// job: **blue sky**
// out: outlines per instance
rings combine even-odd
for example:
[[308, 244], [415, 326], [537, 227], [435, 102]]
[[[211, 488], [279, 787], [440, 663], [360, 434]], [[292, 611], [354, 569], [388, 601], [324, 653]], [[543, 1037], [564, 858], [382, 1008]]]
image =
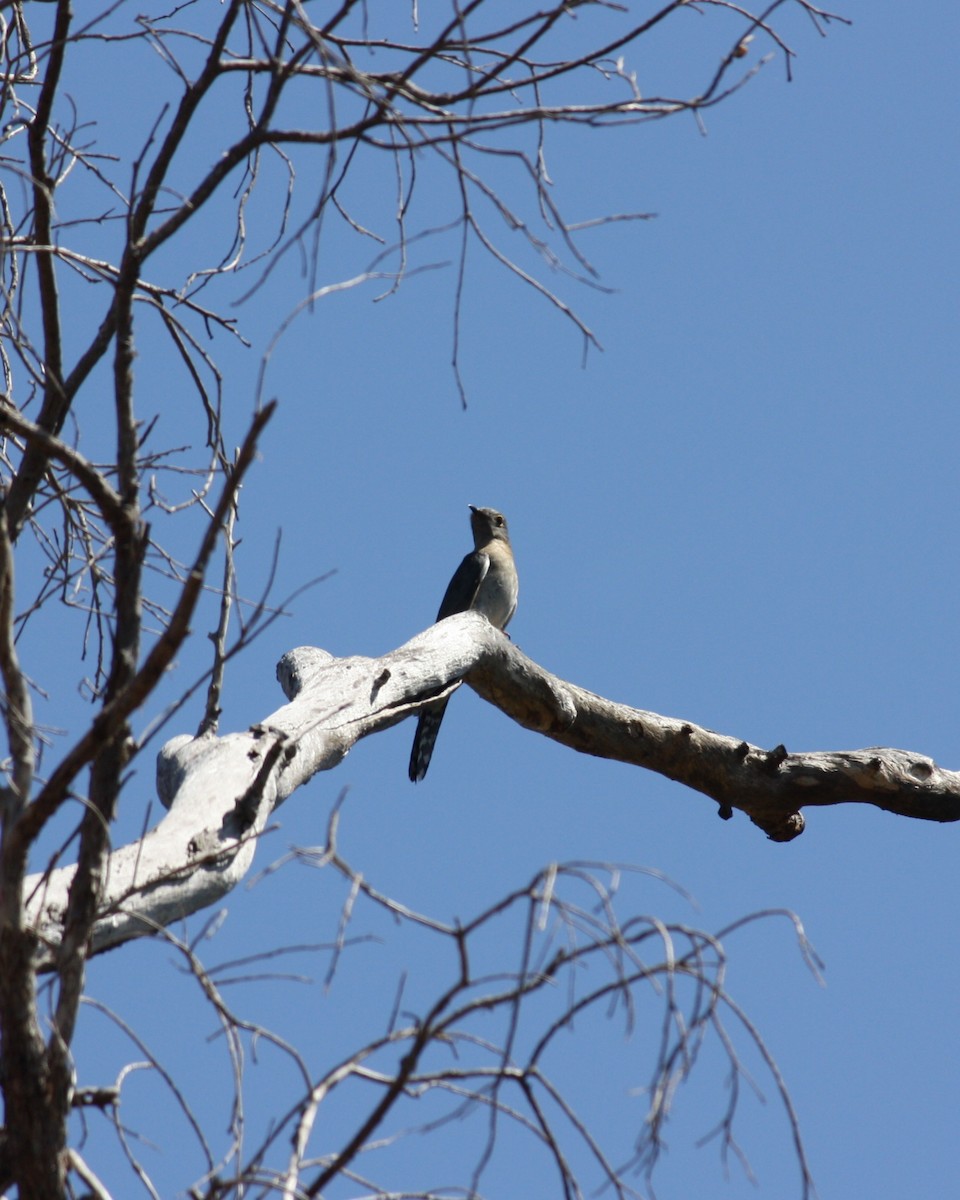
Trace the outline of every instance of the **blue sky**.
[[[273, 664], [288, 647], [311, 643], [338, 654], [382, 654], [430, 624], [451, 571], [469, 547], [467, 503], [497, 506], [510, 518], [522, 589], [511, 635], [527, 654], [562, 677], [616, 700], [693, 721], [761, 745], [813, 751], [889, 744], [928, 754], [950, 769], [960, 760], [957, 709], [958, 336], [956, 7], [937, 2], [909, 23], [893, 0], [849, 0], [825, 41], [799, 18], [785, 24], [798, 56], [789, 85], [779, 60], [706, 118], [706, 137], [691, 118], [607, 131], [551, 130], [547, 159], [558, 201], [571, 222], [641, 210], [657, 217], [583, 232], [580, 242], [609, 294], [550, 277], [605, 347], [586, 355], [571, 323], [472, 248], [463, 316], [461, 365], [470, 403], [462, 410], [450, 365], [453, 267], [412, 275], [392, 298], [375, 303], [376, 285], [330, 296], [295, 321], [270, 358], [264, 393], [281, 401], [242, 496], [240, 582], [256, 594], [282, 529], [276, 598], [323, 572], [337, 572], [297, 601], [228, 673], [223, 730], [243, 728], [281, 705]], [[331, 803], [347, 787], [341, 837], [345, 856], [381, 890], [438, 919], [469, 918], [550, 861], [635, 862], [664, 873], [692, 893], [696, 907], [648, 875], [625, 878], [618, 906], [716, 930], [752, 911], [796, 912], [825, 965], [823, 987], [805, 969], [789, 921], [771, 917], [730, 938], [729, 989], [761, 1032], [791, 1091], [821, 1200], [953, 1194], [960, 1177], [956, 1011], [958, 1002], [956, 830], [851, 806], [807, 811], [808, 830], [791, 845], [773, 845], [741, 815], [721, 823], [711, 801], [651, 774], [577, 755], [520, 728], [464, 690], [453, 699], [426, 782], [406, 781], [411, 721], [358, 745], [336, 772], [318, 777], [280, 809], [257, 866], [321, 841]], [[359, 907], [353, 930], [384, 939], [352, 949], [332, 986], [253, 982], [230, 990], [237, 1011], [283, 1032], [317, 1070], [384, 1027], [400, 965], [414, 962], [417, 985], [453, 970], [449, 957]], [[745, 1051], [767, 1103], [745, 1096], [738, 1132], [759, 1187], [697, 1140], [713, 1127], [724, 1102], [722, 1062], [709, 1050], [679, 1098], [657, 1196], [787, 1197], [801, 1194], [788, 1130], [763, 1067]], [[88, 989], [160, 1047], [218, 1133], [227, 1119], [208, 1082], [223, 1068], [210, 1017], [161, 945], [114, 952], [91, 965]], [[203, 951], [208, 961], [334, 938], [345, 887], [329, 873], [293, 864], [229, 898], [225, 921]], [[627, 1153], [649, 1067], [648, 1026], [628, 1041], [616, 1021], [578, 1030], [556, 1070], [569, 1078], [581, 1112]], [[224, 350], [229, 419], [241, 431], [253, 404], [261, 353], [306, 286], [291, 255], [261, 289], [234, 310], [252, 350]], [[78, 1045], [81, 1084], [105, 1083], [130, 1053], [92, 1011]], [[488, 1196], [555, 1196], [553, 1181], [518, 1149], [489, 1178]], [[150, 328], [141, 345], [143, 410], [161, 407], [159, 437], [178, 427], [180, 378], [150, 369]], [[456, 1145], [411, 1141], [397, 1159], [424, 1186], [455, 1182]], [[361, 270], [372, 253], [331, 222], [317, 276], [321, 286]], [[687, 62], [665, 34], [631, 52], [641, 90], [660, 87]], [[358, 215], [391, 236], [380, 165], [362, 166], [350, 197]], [[296, 1093], [268, 1053], [251, 1072], [252, 1114]], [[143, 1152], [167, 1196], [190, 1183], [195, 1163], [167, 1149]], [[153, 785], [148, 760], [127, 787], [121, 841], [141, 827]], [[428, 179], [414, 209], [414, 226], [440, 222], [448, 196]], [[130, 1087], [130, 1125], [159, 1098], [146, 1074]], [[416, 250], [420, 264], [448, 262], [456, 243], [438, 236]], [[201, 635], [181, 661], [178, 679], [192, 679], [207, 663]], [[533, 265], [517, 238], [487, 212], [498, 245]], [[322, 981], [326, 956], [303, 953], [295, 968]], [[332, 1140], [349, 1104], [329, 1116]], [[194, 712], [169, 733], [193, 728]]]

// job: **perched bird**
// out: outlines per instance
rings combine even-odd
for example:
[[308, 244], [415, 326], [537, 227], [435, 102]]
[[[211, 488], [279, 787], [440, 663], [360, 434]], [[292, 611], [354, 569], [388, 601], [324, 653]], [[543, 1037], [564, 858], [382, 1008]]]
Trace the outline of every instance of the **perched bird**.
[[[496, 627], [503, 631], [515, 612], [518, 595], [518, 579], [506, 521], [502, 514], [490, 508], [481, 508], [470, 505], [470, 519], [475, 547], [462, 561], [449, 583], [437, 616], [438, 621], [459, 612], [474, 610], [484, 615]], [[409, 764], [409, 779], [414, 782], [422, 780], [427, 772], [437, 735], [449, 698], [445, 698], [423, 708], [420, 713]]]

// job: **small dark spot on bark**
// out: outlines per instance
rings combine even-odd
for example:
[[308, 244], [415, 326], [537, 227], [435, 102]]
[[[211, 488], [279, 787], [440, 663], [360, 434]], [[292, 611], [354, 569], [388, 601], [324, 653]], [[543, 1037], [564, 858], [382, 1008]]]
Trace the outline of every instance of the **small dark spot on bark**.
[[792, 841], [802, 833], [805, 827], [805, 822], [801, 813], [796, 812], [778, 820], [775, 824], [761, 826], [765, 831], [770, 840], [781, 843]]
[[374, 679], [371, 691], [371, 700], [375, 700], [379, 691], [391, 677], [391, 673], [389, 668], [384, 668], [380, 674]]
[[780, 744], [766, 753], [766, 761], [765, 765], [772, 771], [777, 771], [789, 755], [784, 744]]

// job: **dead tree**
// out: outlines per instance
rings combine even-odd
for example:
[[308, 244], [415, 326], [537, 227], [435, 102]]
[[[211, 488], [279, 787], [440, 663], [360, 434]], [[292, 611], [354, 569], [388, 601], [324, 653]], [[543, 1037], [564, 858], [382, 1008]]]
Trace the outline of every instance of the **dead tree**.
[[[522, 724], [577, 749], [658, 770], [747, 815], [774, 839], [796, 836], [801, 806], [855, 800], [934, 820], [957, 819], [956, 779], [919, 756], [878, 750], [848, 755], [787, 755], [606, 701], [550, 676], [476, 616], [454, 617], [383, 658], [335, 660], [320, 650], [291, 651], [279, 669], [288, 704], [246, 732], [221, 736], [217, 726], [227, 665], [276, 611], [265, 601], [243, 605], [235, 579], [233, 524], [239, 495], [275, 403], [221, 370], [215, 348], [250, 344], [227, 305], [261, 287], [285, 255], [302, 254], [310, 278], [300, 305], [256, 347], [266, 365], [290, 321], [330, 292], [373, 282], [390, 291], [430, 264], [421, 252], [439, 230], [417, 226], [417, 188], [429, 172], [447, 172], [459, 199], [447, 225], [460, 235], [451, 335], [456, 383], [465, 399], [458, 352], [468, 247], [478, 245], [572, 324], [586, 346], [596, 338], [565, 297], [521, 266], [501, 230], [574, 279], [593, 283], [595, 273], [547, 184], [552, 126], [639, 125], [684, 113], [699, 119], [771, 61], [790, 66], [793, 53], [775, 23], [794, 10], [822, 33], [834, 17], [805, 0], [776, 0], [754, 13], [728, 0], [673, 0], [644, 15], [596, 1], [503, 11], [484, 0], [411, 13], [375, 31], [355, 0], [331, 9], [282, 0], [144, 11], [11, 1], [0, 6], [2, 176], [0, 180], [1, 372], [0, 666], [7, 745], [0, 854], [0, 1072], [6, 1124], [0, 1142], [0, 1187], [16, 1186], [21, 1200], [107, 1190], [66, 1134], [74, 1107], [118, 1108], [123, 1088], [78, 1088], [71, 1059], [89, 955], [150, 933], [177, 946], [220, 1018], [232, 1049], [243, 1031], [193, 952], [166, 927], [227, 893], [250, 868], [259, 834], [275, 807], [316, 772], [334, 766], [358, 739], [402, 719], [464, 680]], [[243, 1155], [241, 1132], [193, 1190], [214, 1197], [251, 1188], [314, 1196], [355, 1162], [397, 1105], [430, 1088], [518, 1122], [548, 1151], [568, 1196], [580, 1188], [543, 1096], [561, 1109], [607, 1184], [627, 1196], [626, 1179], [543, 1074], [542, 1053], [575, 1013], [663, 980], [667, 1029], [653, 1068], [650, 1109], [634, 1162], [651, 1169], [674, 1088], [694, 1064], [697, 1041], [739, 1013], [723, 987], [723, 945], [715, 934], [616, 919], [607, 886], [583, 868], [549, 870], [462, 930], [400, 912], [451, 943], [461, 964], [457, 979], [418, 1020], [393, 1027], [319, 1078], [303, 1068], [301, 1091], [277, 1129], [292, 1138], [284, 1167], [277, 1167], [277, 1132]], [[207, 697], [194, 733], [170, 740], [159, 754], [158, 794], [168, 814], [136, 844], [114, 848], [110, 838], [128, 771], [155, 732], [136, 733], [135, 717], [177, 713], [202, 683]], [[181, 446], [157, 445], [154, 412], [139, 402], [146, 328], [165, 337], [163, 353], [192, 383], [196, 423]], [[493, 993], [470, 967], [471, 936], [514, 906], [526, 907], [529, 932], [521, 968]], [[521, 1062], [511, 1037], [521, 1005], [588, 957], [608, 964], [605, 981], [561, 1006]], [[631, 61], [638, 42], [671, 23], [702, 73], [674, 96], [644, 94]], [[353, 1137], [320, 1164], [310, 1159], [312, 1120], [339, 1078], [363, 1078], [376, 1092]], [[394, 196], [379, 218], [392, 235], [368, 229], [351, 210], [350, 169], [360, 157], [385, 164]], [[491, 1009], [506, 1014], [502, 1042], [460, 1073], [427, 1061], [436, 1046], [475, 1044], [471, 1016]], [[34, 714], [34, 685], [61, 695], [79, 680], [91, 707], [84, 726], [51, 736]], [[203, 678], [170, 705], [162, 681], [196, 629], [210, 629], [214, 653]], [[355, 237], [363, 261], [353, 276], [321, 280], [319, 246], [332, 222]], [[30, 681], [20, 659], [23, 641], [52, 628], [64, 647], [57, 679]], [[358, 894], [400, 913], [339, 856], [332, 819], [324, 855]], [[51, 852], [43, 837], [78, 802], [82, 813], [65, 845]], [[145, 70], [163, 72], [168, 89], [154, 107], [137, 85]], [[602, 906], [599, 918], [562, 893], [561, 883], [587, 887]], [[305, 196], [295, 183], [304, 162], [319, 166], [320, 192]], [[502, 198], [502, 170], [527, 190], [524, 210]], [[564, 948], [536, 943], [553, 919], [569, 938]], [[175, 251], [196, 228], [188, 268]], [[733, 1146], [732, 1107], [720, 1122], [726, 1146]], [[264, 193], [275, 201], [267, 221], [253, 203]], [[795, 1120], [774, 1064], [766, 1058], [795, 1130]], [[600, 214], [591, 225], [644, 216]], [[39, 987], [50, 994], [49, 1014], [40, 1015]]]

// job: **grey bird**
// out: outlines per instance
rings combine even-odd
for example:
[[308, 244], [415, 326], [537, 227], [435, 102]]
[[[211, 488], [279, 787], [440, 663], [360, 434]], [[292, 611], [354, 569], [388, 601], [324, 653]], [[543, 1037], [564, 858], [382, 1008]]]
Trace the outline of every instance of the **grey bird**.
[[[481, 613], [498, 629], [504, 630], [515, 612], [518, 596], [518, 578], [506, 520], [502, 514], [492, 509], [469, 505], [475, 549], [464, 557], [448, 585], [437, 616], [438, 621], [459, 612], [471, 610]], [[411, 781], [418, 782], [425, 777], [449, 697], [424, 707], [420, 713], [410, 758], [408, 774]]]

